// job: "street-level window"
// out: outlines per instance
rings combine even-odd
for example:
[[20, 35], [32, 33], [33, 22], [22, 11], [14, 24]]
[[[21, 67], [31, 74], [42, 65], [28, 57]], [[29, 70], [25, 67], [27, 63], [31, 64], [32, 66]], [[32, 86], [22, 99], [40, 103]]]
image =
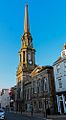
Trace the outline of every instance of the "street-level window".
[[65, 97], [65, 108], [66, 106], [66, 93], [64, 97]]
[[66, 106], [66, 100], [65, 102], [65, 108]]
[[34, 101], [34, 107], [36, 107], [36, 101]]

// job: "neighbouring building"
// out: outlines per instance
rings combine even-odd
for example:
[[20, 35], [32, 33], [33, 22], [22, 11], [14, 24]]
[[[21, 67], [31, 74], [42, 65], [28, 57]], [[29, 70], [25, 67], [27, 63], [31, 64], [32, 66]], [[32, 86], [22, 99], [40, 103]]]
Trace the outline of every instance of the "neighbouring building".
[[16, 101], [15, 103], [16, 97], [16, 84], [15, 86], [10, 88], [9, 92], [10, 100], [10, 109], [12, 110], [16, 110]]
[[59, 58], [58, 57], [57, 61], [55, 61], [53, 65], [54, 69], [55, 85], [56, 93], [57, 102], [58, 112], [59, 113], [61, 114], [66, 113], [66, 44], [64, 44], [64, 48], [61, 52], [61, 54]]
[[8, 108], [6, 107], [10, 108], [10, 98], [9, 93], [9, 89], [2, 89], [0, 99], [0, 103], [2, 108]]
[[41, 67], [35, 64], [35, 50], [33, 46], [33, 41], [32, 36], [30, 32], [29, 26], [28, 11], [28, 5], [26, 5], [25, 8], [24, 26], [24, 33], [21, 39], [22, 40], [22, 44], [21, 48], [19, 52], [20, 59], [16, 74], [17, 79], [16, 94], [16, 110], [19, 111], [23, 110], [25, 111], [29, 111], [31, 110], [31, 106], [32, 106], [34, 111], [36, 112], [38, 111], [39, 113], [39, 111], [43, 112], [49, 107], [54, 113], [54, 104], [55, 98], [54, 100], [55, 91], [54, 86], [53, 69], [51, 66], [43, 66]]

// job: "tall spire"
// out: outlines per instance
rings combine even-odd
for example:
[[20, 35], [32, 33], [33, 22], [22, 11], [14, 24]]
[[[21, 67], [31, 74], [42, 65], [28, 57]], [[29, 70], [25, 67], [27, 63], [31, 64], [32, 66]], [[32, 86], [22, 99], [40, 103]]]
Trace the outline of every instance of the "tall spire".
[[29, 31], [29, 26], [28, 13], [28, 5], [27, 3], [25, 7], [25, 11], [24, 24], [24, 33], [28, 33]]

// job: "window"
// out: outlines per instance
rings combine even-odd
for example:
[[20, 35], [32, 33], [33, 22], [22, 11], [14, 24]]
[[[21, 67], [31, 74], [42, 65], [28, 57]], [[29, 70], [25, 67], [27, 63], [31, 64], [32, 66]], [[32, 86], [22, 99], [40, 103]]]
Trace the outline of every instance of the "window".
[[44, 87], [44, 82], [42, 78], [41, 83], [41, 90], [43, 93]]
[[20, 97], [20, 93], [21, 89], [19, 87], [18, 89], [18, 94], [17, 95], [19, 99]]
[[27, 41], [29, 42], [29, 46], [33, 45], [32, 44], [32, 41], [31, 40]]
[[41, 86], [42, 88], [41, 84], [41, 80], [39, 79], [37, 83], [37, 92], [40, 93], [41, 93], [42, 89]]
[[57, 73], [61, 72], [60, 71], [60, 65], [57, 65]]
[[61, 79], [58, 79], [59, 87], [60, 88], [62, 88], [62, 83]]
[[64, 65], [66, 69], [66, 62], [64, 62]]
[[24, 90], [24, 97], [26, 100], [26, 90]]
[[65, 108], [66, 106], [66, 94], [64, 95], [65, 99]]
[[23, 51], [23, 62], [25, 62], [25, 51]]
[[47, 89], [48, 86], [47, 85], [47, 78], [44, 78], [44, 91], [47, 91], [48, 87]]
[[37, 93], [37, 84], [34, 80], [33, 83], [33, 93]]
[[42, 101], [39, 101], [39, 108], [42, 108]]
[[65, 102], [66, 100], [66, 94], [65, 96]]
[[34, 101], [34, 107], [36, 107], [36, 101]]
[[21, 61], [21, 53], [20, 55], [20, 63]]
[[64, 72], [66, 72], [66, 62], [64, 62]]
[[39, 85], [37, 88], [37, 93], [39, 93]]
[[27, 90], [27, 100], [29, 100], [29, 87]]

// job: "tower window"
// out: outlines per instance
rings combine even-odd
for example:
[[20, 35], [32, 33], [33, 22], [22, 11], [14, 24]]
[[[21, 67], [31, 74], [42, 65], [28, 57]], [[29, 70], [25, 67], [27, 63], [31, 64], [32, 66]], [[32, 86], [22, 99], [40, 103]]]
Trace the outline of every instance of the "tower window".
[[29, 42], [29, 46], [33, 45], [32, 44], [32, 41], [31, 40], [27, 41]]
[[23, 62], [25, 62], [25, 51], [23, 51]]

